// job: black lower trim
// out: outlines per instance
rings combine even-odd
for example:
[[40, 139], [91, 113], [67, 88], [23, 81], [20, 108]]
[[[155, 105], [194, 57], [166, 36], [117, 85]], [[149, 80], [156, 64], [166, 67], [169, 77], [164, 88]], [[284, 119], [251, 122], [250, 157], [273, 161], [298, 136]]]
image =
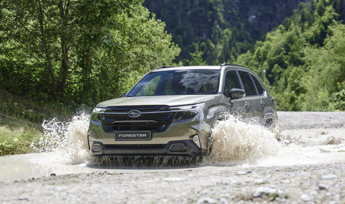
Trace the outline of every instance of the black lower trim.
[[[183, 156], [205, 156], [208, 154], [207, 150], [203, 150], [199, 148], [190, 140], [181, 140], [177, 141], [172, 141], [165, 145], [160, 144], [158, 145], [149, 144], [145, 145], [104, 145], [103, 143], [96, 141], [92, 143], [101, 145], [102, 149], [100, 152], [93, 152], [91, 147], [91, 152], [92, 156], [121, 155], [133, 156], [152, 155], [160, 155]], [[176, 150], [176, 148], [172, 148], [174, 144], [179, 145], [184, 144], [186, 149], [181, 149], [181, 151]]]

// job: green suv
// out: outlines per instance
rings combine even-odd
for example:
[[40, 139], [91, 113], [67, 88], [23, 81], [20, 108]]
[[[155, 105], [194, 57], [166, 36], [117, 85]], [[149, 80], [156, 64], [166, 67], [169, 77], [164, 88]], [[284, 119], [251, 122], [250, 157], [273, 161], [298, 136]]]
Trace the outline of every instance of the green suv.
[[238, 115], [256, 122], [268, 127], [275, 125], [277, 119], [275, 101], [264, 87], [257, 74], [246, 68], [231, 64], [224, 64], [220, 66], [161, 67], [151, 71], [147, 74], [127, 93], [118, 98], [99, 103], [93, 111], [88, 132], [89, 149], [93, 156], [114, 155], [152, 155], [205, 156], [209, 154], [211, 143], [210, 138], [212, 129], [219, 120], [225, 120], [228, 114]]

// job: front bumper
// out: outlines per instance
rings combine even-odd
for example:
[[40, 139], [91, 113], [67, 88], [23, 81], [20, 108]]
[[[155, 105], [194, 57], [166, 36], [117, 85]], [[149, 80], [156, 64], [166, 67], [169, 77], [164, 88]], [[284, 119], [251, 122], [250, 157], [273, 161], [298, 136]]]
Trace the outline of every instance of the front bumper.
[[106, 145], [101, 142], [97, 141], [93, 141], [90, 145], [90, 151], [93, 157], [94, 156], [118, 155], [125, 156], [137, 156], [148, 155], [152, 156], [157, 155], [164, 156], [162, 155], [169, 156], [167, 155], [174, 156], [205, 156], [209, 153], [207, 151], [197, 147], [191, 140], [179, 140], [177, 141], [172, 141], [167, 144], [145, 145], [146, 144], [123, 145]]

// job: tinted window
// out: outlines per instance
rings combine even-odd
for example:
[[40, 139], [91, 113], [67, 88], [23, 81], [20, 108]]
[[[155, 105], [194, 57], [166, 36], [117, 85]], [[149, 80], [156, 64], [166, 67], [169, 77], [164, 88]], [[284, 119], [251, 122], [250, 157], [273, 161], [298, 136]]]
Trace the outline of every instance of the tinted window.
[[257, 88], [259, 95], [262, 95], [263, 94], [265, 90], [259, 82], [257, 78], [255, 76], [251, 75], [253, 80], [254, 80], [254, 82]]
[[219, 85], [219, 70], [175, 70], [173, 71], [165, 71], [153, 72], [148, 74], [137, 84], [133, 88], [128, 94], [128, 96], [139, 96], [162, 95], [183, 95], [206, 94], [217, 94]]
[[230, 96], [229, 93], [232, 88], [237, 88], [241, 89], [241, 85], [237, 74], [236, 71], [228, 71], [226, 74], [224, 89], [224, 95], [228, 97]]
[[244, 88], [246, 92], [246, 96], [248, 96], [257, 95], [256, 90], [256, 89], [252, 80], [249, 74], [250, 73], [239, 71], [239, 74], [243, 83]]

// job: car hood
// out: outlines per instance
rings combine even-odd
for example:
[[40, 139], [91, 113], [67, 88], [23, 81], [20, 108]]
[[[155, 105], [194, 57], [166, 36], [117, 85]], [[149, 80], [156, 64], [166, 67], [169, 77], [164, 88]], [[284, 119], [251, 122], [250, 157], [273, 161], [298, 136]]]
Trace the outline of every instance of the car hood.
[[121, 106], [130, 106], [161, 105], [175, 106], [182, 105], [186, 105], [200, 103], [207, 101], [212, 100], [217, 96], [215, 95], [170, 95], [168, 96], [144, 96], [130, 97], [126, 97], [118, 98], [102, 102], [97, 105], [97, 107]]

